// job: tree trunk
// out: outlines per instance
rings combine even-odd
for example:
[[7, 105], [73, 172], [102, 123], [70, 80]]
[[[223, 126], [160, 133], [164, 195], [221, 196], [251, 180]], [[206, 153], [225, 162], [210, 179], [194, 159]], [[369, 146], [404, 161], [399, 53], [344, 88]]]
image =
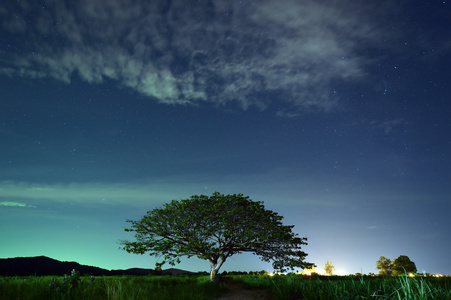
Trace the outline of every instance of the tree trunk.
[[216, 277], [218, 272], [218, 269], [212, 268], [210, 275], [210, 282], [214, 282], [216, 281]]
[[225, 260], [224, 258], [220, 257], [218, 261], [216, 261], [208, 260], [210, 264], [211, 268], [210, 278], [210, 282], [214, 282], [216, 279], [216, 277], [220, 268], [224, 262]]

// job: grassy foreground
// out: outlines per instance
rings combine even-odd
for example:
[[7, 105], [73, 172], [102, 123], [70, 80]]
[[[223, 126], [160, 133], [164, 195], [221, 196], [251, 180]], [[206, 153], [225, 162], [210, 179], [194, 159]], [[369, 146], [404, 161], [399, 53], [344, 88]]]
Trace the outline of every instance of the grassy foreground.
[[106, 299], [111, 300], [166, 299], [209, 300], [217, 298], [221, 292], [226, 288], [221, 284], [211, 284], [208, 276], [129, 276], [81, 277], [74, 273], [69, 276], [62, 277], [52, 276], [47, 276], [39, 277], [35, 276], [23, 277], [0, 277], [0, 299], [5, 300], [21, 299], [22, 300], [39, 300], [46, 299], [50, 300], [71, 299], [101, 300]]
[[417, 300], [424, 299], [451, 300], [451, 280], [448, 278], [429, 278], [389, 277], [385, 278], [375, 277], [336, 276], [328, 277], [314, 277], [290, 274], [279, 276], [257, 275], [233, 275], [232, 278], [243, 283], [245, 287], [254, 288], [260, 288], [271, 289], [273, 300], [304, 299], [327, 300], [347, 299], [413, 299]]
[[[63, 299], [93, 299], [122, 300], [155, 299], [210, 300], [215, 299], [226, 289], [222, 283], [213, 284], [209, 282], [209, 276], [113, 276], [97, 277], [81, 276], [74, 270], [70, 275], [62, 277], [53, 276], [5, 277], [0, 277], [0, 299], [5, 300], [19, 299], [23, 300], [42, 299], [56, 300]], [[426, 299], [451, 300], [451, 278], [417, 278], [399, 277], [381, 278], [340, 276], [334, 277], [320, 277], [289, 274], [277, 276], [259, 275], [228, 275], [226, 276], [240, 282], [249, 289], [255, 288], [271, 290], [272, 299], [277, 300], [312, 299], [318, 300], [345, 299]]]

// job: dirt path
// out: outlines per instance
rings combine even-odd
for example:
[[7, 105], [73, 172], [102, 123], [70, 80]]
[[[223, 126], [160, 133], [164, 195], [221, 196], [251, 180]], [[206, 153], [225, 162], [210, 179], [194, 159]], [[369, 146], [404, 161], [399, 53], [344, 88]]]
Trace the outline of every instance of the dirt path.
[[247, 289], [243, 288], [242, 284], [229, 278], [225, 278], [224, 281], [225, 285], [227, 288], [227, 292], [215, 300], [269, 300], [271, 299], [269, 290], [259, 289]]

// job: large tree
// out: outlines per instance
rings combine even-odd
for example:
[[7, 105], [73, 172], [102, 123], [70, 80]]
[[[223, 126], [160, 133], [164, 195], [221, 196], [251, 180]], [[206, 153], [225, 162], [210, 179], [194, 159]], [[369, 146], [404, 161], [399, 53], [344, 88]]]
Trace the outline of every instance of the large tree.
[[376, 268], [381, 271], [379, 271], [379, 275], [388, 276], [392, 275], [393, 271], [393, 265], [390, 259], [383, 256], [381, 256], [379, 260], [376, 263]]
[[332, 264], [331, 261], [327, 261], [325, 264], [325, 265], [324, 269], [326, 274], [331, 276], [332, 274], [333, 276], [333, 270], [334, 272], [335, 268]]
[[225, 195], [215, 192], [212, 196], [194, 195], [189, 198], [164, 204], [162, 208], [157, 208], [150, 211], [139, 221], [127, 220], [131, 224], [131, 228], [126, 228], [125, 231], [134, 233], [136, 241], [122, 241], [123, 249], [131, 253], [143, 254], [147, 252], [153, 256], [162, 256], [164, 260], [156, 265], [161, 266], [166, 262], [172, 265], [180, 262], [180, 258], [184, 256], [189, 257], [196, 256], [209, 262], [211, 267], [211, 281], [215, 280], [218, 271], [223, 264], [230, 256], [244, 252], [254, 253], [266, 262], [272, 261], [273, 268], [278, 271], [283, 272], [289, 269], [309, 267], [314, 264], [303, 261], [307, 255], [300, 247], [307, 244], [307, 238], [299, 236], [291, 231], [294, 225], [285, 225], [280, 221], [284, 218], [273, 211], [265, 209], [262, 201], [253, 201], [248, 197], [241, 194]]
[[407, 273], [416, 273], [417, 269], [415, 263], [411, 261], [409, 257], [405, 255], [400, 255], [399, 257], [393, 260], [393, 268], [395, 275], [397, 275]]

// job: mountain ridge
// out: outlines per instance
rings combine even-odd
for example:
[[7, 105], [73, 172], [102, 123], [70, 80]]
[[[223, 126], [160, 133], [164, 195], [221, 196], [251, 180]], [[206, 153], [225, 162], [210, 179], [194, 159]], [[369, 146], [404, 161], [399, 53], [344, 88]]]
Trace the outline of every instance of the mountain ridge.
[[167, 275], [190, 274], [194, 272], [171, 268], [166, 270], [158, 271], [152, 269], [136, 268], [112, 270], [109, 270], [93, 266], [83, 265], [73, 261], [61, 261], [45, 256], [37, 256], [33, 257], [0, 258], [0, 276], [33, 276], [31, 275], [42, 276], [53, 275], [62, 276], [65, 274], [70, 274], [73, 269], [79, 271], [81, 275], [104, 276], [127, 275]]

